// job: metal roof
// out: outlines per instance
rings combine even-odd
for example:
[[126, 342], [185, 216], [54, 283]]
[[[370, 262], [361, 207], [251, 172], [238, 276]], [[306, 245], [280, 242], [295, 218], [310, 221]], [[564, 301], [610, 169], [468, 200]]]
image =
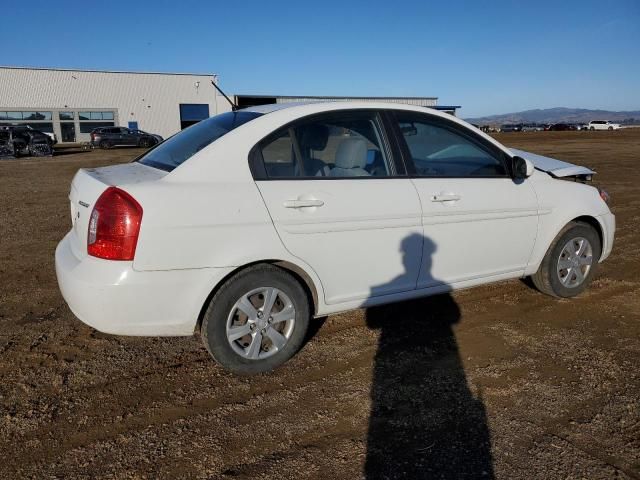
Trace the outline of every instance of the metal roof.
[[61, 71], [76, 72], [99, 73], [135, 74], [171, 75], [202, 76], [207, 76], [218, 77], [218, 74], [208, 73], [198, 73], [176, 72], [139, 71], [109, 70], [85, 69], [64, 68], [50, 67], [11, 66], [4, 65], [0, 65], [0, 69], [36, 70], [45, 71]]
[[324, 102], [290, 102], [288, 103], [283, 103], [277, 104], [277, 103], [261, 105], [243, 108], [240, 110], [245, 111], [260, 113], [265, 114], [284, 109], [300, 106], [311, 104], [319, 104]]
[[437, 100], [438, 97], [406, 96], [329, 96], [307, 95], [264, 95], [242, 94], [235, 94], [235, 96], [240, 97], [265, 98], [292, 99], [334, 100], [350, 99], [357, 100], [372, 100], [376, 101], [393, 100]]
[[[339, 103], [338, 109], [348, 109], [350, 104], [356, 103], [358, 107], [367, 106], [369, 102], [364, 102], [356, 100], [351, 101], [340, 102], [328, 101], [312, 101], [277, 103], [253, 106], [240, 109], [243, 111], [265, 114], [281, 110], [309, 105], [321, 105], [325, 104], [334, 106]], [[405, 105], [389, 102], [384, 102], [384, 97], [378, 101], [372, 102], [375, 106], [372, 108], [378, 108], [382, 106], [392, 108], [398, 108], [399, 105]], [[451, 106], [438, 106], [424, 107], [417, 105], [406, 105], [412, 107], [427, 108], [438, 110], [450, 110], [454, 108]]]

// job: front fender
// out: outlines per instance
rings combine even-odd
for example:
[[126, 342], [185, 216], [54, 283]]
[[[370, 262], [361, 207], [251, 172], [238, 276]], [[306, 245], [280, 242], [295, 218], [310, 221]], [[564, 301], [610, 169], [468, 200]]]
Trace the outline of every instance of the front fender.
[[546, 253], [561, 230], [570, 222], [580, 218], [589, 218], [599, 226], [603, 243], [600, 261], [604, 260], [611, 250], [615, 223], [614, 218], [605, 202], [601, 199], [596, 188], [591, 186], [571, 181], [554, 179], [541, 172], [536, 171], [534, 185], [539, 201], [539, 215], [538, 230], [535, 244], [524, 275], [531, 275], [537, 271]]

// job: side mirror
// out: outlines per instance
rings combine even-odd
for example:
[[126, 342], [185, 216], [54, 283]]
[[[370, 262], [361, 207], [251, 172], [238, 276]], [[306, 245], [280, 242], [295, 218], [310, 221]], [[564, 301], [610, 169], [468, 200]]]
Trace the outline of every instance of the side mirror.
[[529, 161], [523, 158], [515, 155], [512, 159], [512, 172], [513, 178], [520, 179], [524, 179], [530, 176], [534, 173], [534, 165]]

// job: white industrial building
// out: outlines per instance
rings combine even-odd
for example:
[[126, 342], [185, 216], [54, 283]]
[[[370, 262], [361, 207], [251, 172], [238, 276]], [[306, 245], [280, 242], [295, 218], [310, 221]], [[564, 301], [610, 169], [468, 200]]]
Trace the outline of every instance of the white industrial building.
[[54, 132], [60, 142], [77, 142], [88, 141], [91, 129], [101, 126], [123, 126], [161, 135], [165, 138], [202, 119], [230, 109], [229, 104], [217, 92], [210, 82], [217, 81], [217, 76], [210, 74], [198, 74], [100, 71], [42, 68], [0, 67], [0, 123], [26, 123], [42, 131]]
[[[217, 75], [209, 74], [107, 71], [48, 68], [8, 67], [0, 67], [0, 124], [27, 124], [38, 130], [55, 133], [60, 143], [84, 142], [90, 139], [90, 133], [93, 128], [104, 126], [122, 126], [168, 137], [196, 122], [231, 109], [230, 105], [211, 83], [219, 81]], [[424, 106], [447, 111], [455, 115], [456, 106], [437, 106], [437, 97], [342, 97], [242, 95], [234, 95], [234, 100], [241, 107], [273, 103], [313, 101], [378, 100]]]

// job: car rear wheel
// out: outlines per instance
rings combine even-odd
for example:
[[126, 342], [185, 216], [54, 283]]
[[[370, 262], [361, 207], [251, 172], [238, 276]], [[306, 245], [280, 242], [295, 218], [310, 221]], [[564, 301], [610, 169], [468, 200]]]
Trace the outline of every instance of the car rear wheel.
[[103, 149], [109, 149], [113, 147], [113, 145], [111, 141], [107, 140], [102, 140], [100, 143], [100, 147]]
[[142, 138], [139, 142], [139, 147], [143, 148], [147, 148], [151, 146], [151, 141], [147, 138]]
[[595, 274], [600, 256], [602, 247], [599, 235], [591, 225], [578, 222], [571, 222], [560, 232], [547, 252], [538, 270], [531, 278], [536, 288], [542, 292], [552, 296], [566, 298], [576, 296], [585, 290]]
[[310, 320], [309, 301], [305, 291], [295, 277], [280, 268], [270, 265], [259, 265], [240, 272], [227, 281], [213, 297], [204, 315], [201, 331], [202, 339], [211, 356], [223, 367], [235, 373], [249, 375], [273, 370], [287, 361], [300, 349], [304, 341]]

